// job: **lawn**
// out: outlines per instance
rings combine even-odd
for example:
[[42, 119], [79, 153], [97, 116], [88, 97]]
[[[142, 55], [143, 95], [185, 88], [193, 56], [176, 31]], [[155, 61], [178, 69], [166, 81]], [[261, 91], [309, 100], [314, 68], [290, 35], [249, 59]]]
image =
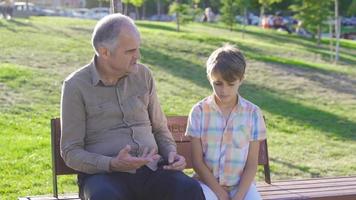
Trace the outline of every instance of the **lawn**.
[[[180, 33], [175, 32], [175, 24], [139, 21], [138, 25], [142, 35], [141, 62], [149, 66], [153, 72], [157, 85], [159, 97], [164, 111], [167, 115], [188, 115], [191, 107], [198, 101], [212, 92], [206, 78], [204, 64], [211, 51], [225, 43], [235, 44], [244, 52], [248, 60], [247, 78], [241, 90], [242, 95], [261, 107], [267, 120], [270, 161], [273, 180], [356, 175], [356, 106], [356, 41], [341, 40], [340, 62], [336, 65], [330, 63], [328, 40], [322, 40], [322, 46], [317, 47], [314, 40], [302, 38], [271, 30], [263, 30], [256, 27], [247, 27], [244, 35], [239, 31], [231, 32], [219, 24], [210, 25], [193, 23], [183, 26]], [[16, 19], [12, 21], [0, 20], [0, 174], [0, 199], [14, 199], [20, 196], [46, 194], [51, 193], [50, 119], [59, 116], [60, 93], [62, 81], [69, 73], [90, 61], [93, 55], [90, 41], [91, 33], [96, 21], [63, 18], [35, 17], [28, 19]], [[59, 178], [59, 192], [73, 192], [77, 190], [74, 175]], [[257, 180], [263, 180], [260, 171]]]

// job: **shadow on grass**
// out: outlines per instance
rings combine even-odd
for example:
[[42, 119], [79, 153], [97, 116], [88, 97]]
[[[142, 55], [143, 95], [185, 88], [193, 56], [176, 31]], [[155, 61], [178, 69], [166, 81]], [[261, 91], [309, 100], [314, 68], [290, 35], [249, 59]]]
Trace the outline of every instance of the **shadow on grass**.
[[246, 56], [253, 59], [257, 61], [269, 62], [272, 63], [288, 65], [289, 67], [302, 68], [307, 68], [319, 71], [323, 73], [335, 73], [333, 72], [328, 70], [322, 69], [317, 67], [312, 64], [307, 63], [300, 60], [297, 60], [285, 58], [268, 55], [260, 49], [252, 47], [248, 45], [243, 45], [243, 44], [233, 40], [221, 38], [213, 37], [201, 37], [193, 35], [183, 35], [178, 37], [181, 37], [179, 38], [202, 42], [206, 42], [213, 45], [220, 46], [224, 43], [237, 44], [237, 47], [243, 51]]
[[157, 66], [161, 70], [171, 74], [178, 77], [189, 80], [193, 82], [197, 85], [201, 87], [210, 88], [210, 86], [206, 78], [206, 72], [204, 67], [193, 63], [178, 57], [173, 57], [169, 55], [164, 54], [156, 50], [142, 47], [141, 49], [142, 57], [142, 62], [151, 65]]
[[[352, 52], [348, 52], [344, 51], [339, 53], [339, 59], [338, 64], [352, 65], [356, 65], [356, 58]], [[324, 47], [320, 47], [319, 49], [315, 48], [308, 48], [307, 51], [312, 52], [312, 53], [321, 55], [323, 61], [331, 63], [332, 62], [330, 58], [330, 52], [324, 52], [326, 51], [330, 51], [329, 49]], [[335, 53], [334, 52], [332, 53], [333, 57], [335, 57]], [[345, 57], [345, 55], [349, 56], [352, 58]]]
[[[138, 22], [138, 21], [134, 23], [139, 27], [147, 28], [152, 29], [162, 30], [166, 31], [177, 32], [175, 28], [168, 26], [165, 24], [158, 24], [154, 23], [154, 24], [152, 23]], [[180, 30], [181, 33], [186, 32], [181, 30]]]
[[[356, 135], [353, 134], [356, 132], [356, 123], [349, 120], [313, 107], [307, 106], [284, 99], [278, 96], [278, 91], [272, 91], [253, 84], [245, 83], [241, 88], [241, 94], [261, 107], [262, 109], [274, 114], [282, 116], [296, 122], [302, 126], [315, 128], [326, 134], [343, 139], [356, 140]], [[147, 64], [156, 66], [160, 69], [177, 77], [188, 80], [201, 87], [210, 89], [210, 86], [206, 78], [206, 73], [203, 67], [178, 57], [171, 57], [154, 49], [142, 48], [143, 62]]]
[[[293, 73], [299, 76], [301, 75], [305, 78], [318, 83], [321, 87], [331, 89], [337, 92], [354, 95], [356, 94], [356, 88], [353, 86], [356, 84], [356, 80], [347, 75], [332, 71], [320, 68], [312, 64], [305, 62], [302, 60], [298, 60], [267, 55], [259, 49], [255, 49], [245, 45], [239, 44], [239, 48], [244, 52], [247, 57], [257, 61], [274, 64], [282, 70], [288, 70], [289, 73]], [[333, 81], [333, 83], [330, 82]]]
[[[320, 173], [312, 172], [310, 167], [297, 165], [293, 164], [283, 161], [275, 159], [270, 157], [270, 161], [274, 163], [286, 166], [291, 169], [295, 169], [301, 171], [301, 172], [310, 174], [311, 179], [312, 178], [316, 178], [320, 177]], [[276, 173], [278, 173], [277, 171]]]
[[279, 115], [289, 119], [299, 124], [304, 127], [312, 127], [319, 130], [324, 133], [338, 138], [352, 140], [356, 140], [356, 135], [354, 134], [356, 131], [356, 123], [347, 119], [319, 109], [304, 105], [300, 103], [293, 102], [278, 96], [278, 91], [270, 90], [250, 83], [246, 83], [242, 85], [240, 90], [241, 94], [248, 99], [258, 105], [263, 109], [271, 113]]
[[74, 31], [76, 31], [86, 34], [91, 34], [93, 32], [93, 28], [89, 28], [79, 27], [72, 26], [68, 28]]
[[16, 19], [12, 19], [5, 22], [2, 22], [2, 19], [0, 19], [0, 27], [3, 26], [10, 31], [16, 33], [19, 31], [17, 30], [13, 28], [12, 28], [10, 24], [14, 25], [18, 27], [20, 26], [25, 27], [25, 26], [28, 27], [35, 27], [30, 23], [26, 23], [19, 21], [21, 20]]
[[[325, 42], [321, 43], [326, 46], [317, 47], [315, 39], [303, 38], [299, 37], [301, 36], [291, 35], [286, 35], [275, 32], [268, 30], [263, 31], [262, 29], [259, 31], [251, 31], [247, 29], [244, 31], [249, 35], [253, 36], [263, 41], [275, 44], [280, 44], [285, 45], [286, 43], [297, 44], [301, 44], [305, 47], [306, 51], [317, 54], [321, 55], [322, 59], [327, 62], [329, 62], [330, 58], [330, 54], [328, 53], [329, 49], [328, 43], [324, 44]], [[352, 58], [354, 55], [353, 56], [353, 52], [344, 51], [340, 53], [340, 61], [345, 63], [346, 64], [355, 64], [356, 60]], [[222, 26], [216, 25], [206, 25], [208, 26], [216, 28], [223, 28]], [[341, 48], [353, 50], [355, 49], [350, 47], [346, 46]], [[233, 32], [241, 32], [240, 28], [238, 30]], [[344, 55], [348, 55], [350, 58], [345, 57]]]
[[261, 53], [257, 53], [251, 54], [248, 50], [247, 56], [257, 61], [274, 64], [273, 68], [274, 67], [278, 67], [281, 71], [287, 71], [297, 76], [302, 76], [307, 79], [313, 82], [316, 82], [320, 87], [329, 89], [333, 90], [337, 92], [356, 96], [356, 88], [353, 86], [356, 85], [356, 80], [351, 77], [353, 76], [346, 75], [339, 72], [335, 72], [319, 68], [311, 64], [301, 61], [292, 59], [270, 56], [265, 56]]
[[[329, 61], [330, 54], [322, 51], [329, 51], [329, 47], [327, 46], [322, 46], [318, 47], [315, 40], [314, 39], [302, 38], [298, 36], [294, 35], [283, 35], [278, 33], [274, 33], [269, 31], [263, 32], [245, 30], [247, 34], [252, 35], [258, 38], [259, 40], [268, 41], [271, 43], [277, 43], [284, 44], [288, 43], [295, 44], [302, 44], [308, 52], [311, 52], [316, 53], [321, 55], [325, 61]], [[344, 54], [351, 56], [353, 56], [353, 54], [348, 52], [342, 52], [342, 54], [340, 54], [340, 61], [343, 61], [347, 63], [352, 64], [356, 62], [354, 59], [345, 58], [343, 55]], [[344, 47], [342, 48], [346, 48], [348, 47]]]

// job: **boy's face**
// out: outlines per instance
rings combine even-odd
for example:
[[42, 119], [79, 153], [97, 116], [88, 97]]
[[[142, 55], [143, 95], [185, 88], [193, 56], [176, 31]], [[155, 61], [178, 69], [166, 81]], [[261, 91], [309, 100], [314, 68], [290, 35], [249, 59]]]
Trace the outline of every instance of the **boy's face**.
[[220, 73], [214, 73], [210, 76], [209, 81], [212, 86], [215, 98], [216, 101], [218, 105], [227, 105], [225, 106], [231, 105], [235, 105], [239, 88], [242, 82], [242, 80], [238, 79], [232, 82], [229, 82], [223, 79]]

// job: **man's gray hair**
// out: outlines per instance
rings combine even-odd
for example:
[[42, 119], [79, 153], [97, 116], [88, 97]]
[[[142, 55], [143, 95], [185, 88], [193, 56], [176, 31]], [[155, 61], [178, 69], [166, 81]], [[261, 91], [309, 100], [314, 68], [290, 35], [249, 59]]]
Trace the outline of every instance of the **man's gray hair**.
[[115, 51], [118, 44], [117, 43], [117, 39], [124, 24], [130, 24], [134, 26], [135, 26], [134, 21], [130, 18], [124, 15], [117, 13], [106, 16], [99, 21], [97, 23], [94, 29], [92, 36], [92, 45], [95, 51], [96, 55], [99, 55], [99, 47], [103, 47], [108, 48], [110, 52], [114, 52]]

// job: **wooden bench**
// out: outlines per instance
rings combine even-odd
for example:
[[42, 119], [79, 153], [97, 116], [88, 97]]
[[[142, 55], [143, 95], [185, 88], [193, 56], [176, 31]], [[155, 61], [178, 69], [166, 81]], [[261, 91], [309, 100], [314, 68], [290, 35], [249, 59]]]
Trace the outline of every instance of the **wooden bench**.
[[[62, 175], [76, 174], [78, 172], [68, 167], [60, 155], [60, 142], [61, 132], [60, 119], [56, 118], [51, 120], [51, 126], [52, 160], [52, 165], [53, 187], [53, 196], [58, 198], [57, 176]], [[185, 136], [185, 132], [187, 121], [187, 116], [173, 116], [171, 117], [167, 117], [167, 122], [169, 130], [172, 132], [174, 139], [177, 144], [177, 148], [178, 152], [186, 158], [187, 164], [186, 169], [192, 168], [191, 155], [190, 151], [191, 151], [190, 141], [189, 137]], [[270, 176], [269, 161], [268, 157], [267, 144], [266, 140], [261, 141], [261, 145], [259, 159], [259, 164], [264, 166], [265, 180], [267, 183], [271, 183]]]
[[[260, 141], [260, 147], [258, 163], [259, 165], [263, 165], [265, 178], [265, 183], [258, 183], [257, 186], [261, 195], [264, 200], [282, 200], [303, 199], [326, 200], [356, 200], [356, 177], [341, 177], [333, 178], [311, 179], [301, 180], [279, 181], [271, 183], [268, 152], [267, 145], [267, 140]], [[51, 137], [52, 155], [53, 189], [53, 197], [43, 196], [18, 198], [21, 200], [42, 200], [65, 199], [79, 199], [77, 194], [58, 197], [57, 176], [62, 175], [76, 174], [76, 171], [66, 166], [60, 154], [60, 138], [61, 134], [60, 119], [56, 118], [51, 120]], [[173, 116], [167, 118], [168, 122], [168, 126], [177, 144], [177, 151], [187, 159], [187, 168], [192, 168], [190, 140], [189, 137], [184, 136], [187, 120], [187, 116]]]

